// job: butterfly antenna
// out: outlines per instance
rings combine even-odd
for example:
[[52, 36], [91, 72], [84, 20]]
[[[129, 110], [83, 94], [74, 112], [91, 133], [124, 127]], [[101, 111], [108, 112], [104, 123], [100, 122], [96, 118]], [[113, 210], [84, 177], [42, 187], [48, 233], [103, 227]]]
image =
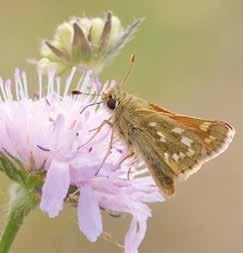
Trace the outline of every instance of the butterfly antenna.
[[132, 54], [130, 58], [129, 64], [129, 68], [124, 78], [120, 83], [120, 86], [124, 86], [124, 85], [128, 79], [132, 70], [135, 60], [135, 54]]
[[74, 90], [70, 93], [73, 95], [80, 95], [95, 96], [102, 96], [102, 94], [96, 93], [85, 93], [78, 90]]
[[103, 103], [103, 101], [99, 101], [101, 102], [97, 102], [86, 105], [81, 111], [80, 114], [82, 114], [86, 109], [95, 105], [98, 105]]

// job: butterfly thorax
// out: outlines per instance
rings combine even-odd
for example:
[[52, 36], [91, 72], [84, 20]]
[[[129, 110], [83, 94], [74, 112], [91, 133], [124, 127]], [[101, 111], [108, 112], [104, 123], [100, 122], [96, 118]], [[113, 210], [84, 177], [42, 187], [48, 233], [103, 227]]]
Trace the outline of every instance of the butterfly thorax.
[[131, 146], [137, 143], [133, 141], [133, 130], [138, 127], [139, 122], [137, 122], [138, 118], [134, 117], [135, 112], [140, 109], [145, 107], [149, 103], [142, 99], [129, 94], [120, 87], [115, 87], [108, 92], [104, 97], [105, 102], [107, 106], [113, 114], [113, 124], [114, 128], [118, 135], [122, 136], [121, 140], [125, 141], [127, 145]]

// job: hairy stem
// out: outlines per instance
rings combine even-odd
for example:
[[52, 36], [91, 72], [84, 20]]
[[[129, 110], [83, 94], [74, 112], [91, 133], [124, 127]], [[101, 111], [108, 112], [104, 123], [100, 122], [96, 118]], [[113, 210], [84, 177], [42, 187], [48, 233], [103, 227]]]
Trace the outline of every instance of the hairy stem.
[[12, 244], [16, 236], [18, 231], [23, 223], [25, 216], [27, 216], [32, 209], [36, 206], [39, 201], [39, 200], [37, 196], [33, 190], [29, 190], [25, 189], [19, 185], [17, 184], [13, 184], [10, 190], [10, 196], [9, 207], [6, 224], [2, 232], [2, 234], [0, 240], [0, 253], [6, 253], [9, 251]]

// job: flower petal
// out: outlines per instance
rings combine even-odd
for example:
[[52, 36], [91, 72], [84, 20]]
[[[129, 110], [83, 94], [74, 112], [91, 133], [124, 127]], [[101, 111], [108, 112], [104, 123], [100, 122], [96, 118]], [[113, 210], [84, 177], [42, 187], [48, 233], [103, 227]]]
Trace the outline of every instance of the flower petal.
[[138, 253], [138, 248], [145, 236], [146, 231], [147, 227], [147, 218], [143, 217], [138, 218], [138, 219], [135, 217], [133, 217], [131, 222], [129, 230], [126, 235], [125, 240], [125, 253]]
[[50, 217], [54, 217], [58, 215], [60, 210], [62, 210], [63, 205], [63, 201], [66, 196], [67, 195], [70, 182], [69, 168], [67, 164], [59, 161], [53, 160], [51, 163], [47, 173], [46, 179], [42, 189], [42, 196], [40, 206], [41, 210], [47, 212], [49, 216]]
[[135, 249], [134, 245], [135, 247], [134, 243], [135, 237], [137, 230], [137, 221], [134, 217], [131, 222], [130, 226], [125, 238], [125, 253], [135, 253], [139, 252]]
[[91, 186], [89, 185], [85, 185], [81, 187], [80, 192], [80, 196], [78, 204], [78, 218], [80, 230], [82, 231], [89, 240], [93, 242], [97, 240], [97, 238], [102, 232], [102, 220], [99, 206], [97, 198]]

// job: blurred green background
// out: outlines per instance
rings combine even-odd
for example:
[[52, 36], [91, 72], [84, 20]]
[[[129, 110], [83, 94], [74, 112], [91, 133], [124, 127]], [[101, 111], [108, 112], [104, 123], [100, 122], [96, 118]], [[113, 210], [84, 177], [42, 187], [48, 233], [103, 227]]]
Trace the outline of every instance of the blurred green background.
[[[112, 79], [120, 80], [127, 68], [130, 54], [136, 53], [136, 64], [127, 86], [129, 91], [180, 113], [212, 119], [226, 120], [235, 126], [237, 133], [233, 143], [224, 155], [203, 166], [202, 170], [183, 184], [178, 184], [176, 197], [166, 203], [153, 205], [153, 217], [149, 220], [147, 235], [140, 248], [140, 252], [167, 253], [214, 253], [243, 252], [243, 201], [242, 197], [243, 187], [243, 160], [241, 139], [243, 123], [242, 111], [243, 101], [243, 2], [235, 0], [183, 0], [118, 1], [106, 0], [64, 0], [60, 1], [41, 0], [1, 1], [0, 14], [0, 73], [5, 79], [12, 76], [14, 67], [18, 66], [27, 70], [32, 69], [26, 62], [27, 58], [37, 57], [41, 38], [52, 38], [55, 27], [70, 16], [79, 16], [85, 14], [89, 16], [102, 16], [106, 10], [112, 10], [114, 14], [119, 16], [126, 26], [136, 17], [146, 17], [145, 21], [135, 39], [126, 46], [121, 53], [105, 70], [101, 80]], [[78, 229], [75, 209], [66, 208], [57, 219], [51, 219], [37, 210], [28, 217], [22, 230], [18, 235], [11, 252], [39, 253], [94, 252], [122, 252], [122, 250], [103, 240], [93, 244], [88, 242]], [[105, 230], [112, 233], [114, 237], [122, 240], [129, 224], [129, 217], [117, 219], [104, 215]], [[0, 226], [4, 225], [3, 216], [6, 211], [8, 181], [5, 176], [0, 175]]]

